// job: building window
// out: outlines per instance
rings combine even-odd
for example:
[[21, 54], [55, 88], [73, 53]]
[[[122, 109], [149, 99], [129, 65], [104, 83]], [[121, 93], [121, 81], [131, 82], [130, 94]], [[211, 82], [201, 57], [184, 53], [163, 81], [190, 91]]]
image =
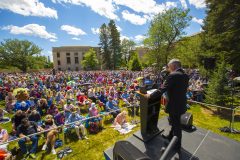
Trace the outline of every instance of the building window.
[[61, 71], [61, 68], [58, 68], [59, 71]]
[[58, 65], [61, 65], [60, 60], [58, 60]]
[[70, 56], [70, 53], [66, 53], [66, 56]]
[[71, 64], [71, 60], [70, 57], [67, 57], [67, 64]]
[[79, 56], [78, 55], [77, 51], [76, 53], [74, 53], [75, 56]]
[[60, 57], [60, 53], [58, 51], [57, 53], [57, 58], [59, 58]]
[[79, 62], [79, 58], [77, 57], [75, 57], [75, 64], [78, 64]]

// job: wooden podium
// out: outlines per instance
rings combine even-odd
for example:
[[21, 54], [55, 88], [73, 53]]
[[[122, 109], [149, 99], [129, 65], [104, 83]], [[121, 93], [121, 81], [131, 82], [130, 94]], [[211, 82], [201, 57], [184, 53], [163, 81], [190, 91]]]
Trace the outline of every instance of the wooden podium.
[[161, 133], [161, 132], [157, 126], [160, 108], [160, 105], [161, 95], [155, 95], [157, 94], [153, 95], [158, 97], [152, 98], [151, 98], [151, 92], [152, 94], [153, 90], [149, 90], [147, 94], [150, 94], [150, 95], [149, 99], [144, 96], [146, 95], [138, 91], [137, 92], [140, 96], [140, 114], [141, 130], [138, 132], [134, 134], [134, 136], [145, 142], [149, 141], [150, 140], [156, 136]]

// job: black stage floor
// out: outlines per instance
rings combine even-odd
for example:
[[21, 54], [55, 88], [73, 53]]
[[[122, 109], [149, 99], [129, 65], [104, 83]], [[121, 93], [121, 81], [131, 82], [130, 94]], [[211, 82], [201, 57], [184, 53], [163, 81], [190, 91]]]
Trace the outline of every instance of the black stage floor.
[[[197, 128], [197, 130], [193, 132], [189, 132], [183, 131], [182, 143], [182, 147], [181, 151], [183, 160], [199, 160], [197, 159], [204, 160], [240, 160], [240, 142], [233, 140], [223, 136], [218, 135], [210, 131], [201, 128]], [[144, 153], [148, 155], [152, 160], [159, 160], [161, 155], [160, 152], [161, 147], [166, 145], [165, 140], [159, 135], [153, 139], [145, 144], [137, 138], [133, 136], [130, 137], [126, 140], [130, 142], [134, 145]], [[168, 134], [170, 128], [168, 124], [167, 118], [162, 118], [164, 119], [159, 120], [158, 125], [160, 129], [165, 129], [164, 134]], [[113, 147], [112, 147], [103, 152], [106, 160], [112, 160], [113, 155], [112, 151]], [[167, 159], [174, 159], [176, 153], [172, 152]]]

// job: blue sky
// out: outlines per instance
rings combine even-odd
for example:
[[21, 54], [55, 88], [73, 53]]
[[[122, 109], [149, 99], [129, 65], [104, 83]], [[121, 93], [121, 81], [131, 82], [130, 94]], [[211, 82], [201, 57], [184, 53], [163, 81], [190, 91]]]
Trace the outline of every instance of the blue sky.
[[51, 56], [52, 47], [55, 47], [69, 45], [84, 45], [97, 46], [99, 41], [98, 28], [104, 23], [108, 23], [110, 19], [114, 19], [121, 34], [121, 38], [133, 39], [139, 46], [147, 33], [148, 27], [152, 17], [157, 13], [162, 12], [172, 7], [190, 8], [190, 14], [193, 18], [189, 26], [186, 30], [187, 35], [188, 35], [201, 31], [201, 25], [205, 16], [205, 4], [204, 0], [0, 0], [0, 41], [10, 38], [25, 39], [33, 42], [43, 49], [42, 54], [47, 56]]

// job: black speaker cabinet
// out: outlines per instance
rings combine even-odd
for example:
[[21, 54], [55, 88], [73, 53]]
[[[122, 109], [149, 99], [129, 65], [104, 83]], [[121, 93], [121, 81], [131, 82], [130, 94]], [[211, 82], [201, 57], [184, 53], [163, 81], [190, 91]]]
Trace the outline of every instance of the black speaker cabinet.
[[187, 112], [181, 115], [181, 123], [182, 127], [187, 128], [191, 128], [193, 124], [193, 115], [190, 113]]
[[113, 150], [113, 160], [151, 160], [147, 155], [142, 152], [131, 143], [127, 141], [119, 141], [115, 143]]

